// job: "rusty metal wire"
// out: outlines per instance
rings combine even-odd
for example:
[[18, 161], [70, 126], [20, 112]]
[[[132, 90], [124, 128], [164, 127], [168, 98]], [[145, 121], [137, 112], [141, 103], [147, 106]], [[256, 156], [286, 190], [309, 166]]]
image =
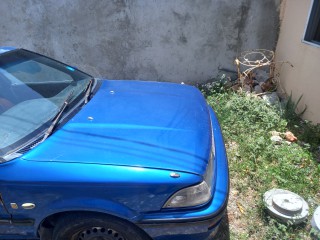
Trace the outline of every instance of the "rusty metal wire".
[[276, 64], [278, 71], [284, 63], [289, 64], [292, 68], [293, 66], [289, 61], [284, 61], [274, 62], [274, 51], [269, 50], [265, 49], [254, 49], [256, 50], [246, 51], [242, 52], [235, 60], [235, 63], [237, 67], [238, 79], [240, 84], [243, 86], [246, 84], [251, 86], [252, 89], [253, 84], [253, 80], [254, 70], [258, 68], [265, 67], [269, 68], [269, 79], [277, 86], [280, 81], [279, 72], [275, 75]]
[[[264, 49], [255, 49], [257, 50], [246, 51], [242, 52], [238, 58], [236, 58], [235, 62], [237, 66], [238, 70], [238, 76], [240, 79], [241, 75], [245, 75], [247, 78], [252, 71], [252, 70], [265, 66], [269, 66], [273, 65], [274, 61], [274, 52], [270, 50]], [[241, 71], [241, 66], [242, 66], [247, 69], [243, 71]]]

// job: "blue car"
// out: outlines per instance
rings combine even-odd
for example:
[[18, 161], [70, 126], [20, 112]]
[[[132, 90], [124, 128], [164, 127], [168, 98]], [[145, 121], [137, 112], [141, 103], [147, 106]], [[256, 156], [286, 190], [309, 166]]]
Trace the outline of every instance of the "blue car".
[[223, 138], [216, 115], [208, 105], [200, 92], [194, 87], [181, 84], [139, 81], [109, 80], [97, 79], [75, 68], [39, 54], [27, 50], [8, 47], [1, 47], [0, 52], [0, 239], [86, 240], [144, 240], [175, 235], [216, 232], [226, 211], [229, 187], [228, 164]]

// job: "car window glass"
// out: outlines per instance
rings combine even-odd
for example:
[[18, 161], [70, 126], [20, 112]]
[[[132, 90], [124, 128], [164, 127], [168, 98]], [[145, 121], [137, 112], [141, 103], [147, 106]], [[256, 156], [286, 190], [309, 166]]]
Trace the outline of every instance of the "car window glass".
[[20, 147], [22, 147], [46, 130], [68, 96], [72, 96], [69, 107], [64, 113], [66, 114], [71, 108], [84, 98], [88, 84], [92, 77], [80, 71], [62, 63], [35, 53], [20, 49], [0, 54], [0, 161], [6, 154], [10, 154]]
[[52, 82], [63, 81], [70, 82], [73, 80], [71, 76], [63, 72], [51, 67], [45, 65], [41, 63], [37, 62], [33, 60], [29, 60], [15, 65], [10, 67], [6, 68], [6, 71], [14, 76], [14, 77], [27, 84], [30, 83]]

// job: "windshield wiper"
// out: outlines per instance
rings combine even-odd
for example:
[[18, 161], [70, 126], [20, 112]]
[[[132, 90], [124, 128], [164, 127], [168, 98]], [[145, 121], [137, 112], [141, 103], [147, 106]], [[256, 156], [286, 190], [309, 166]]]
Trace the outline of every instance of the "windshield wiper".
[[91, 79], [87, 85], [84, 99], [84, 104], [87, 104], [88, 103], [92, 88], [93, 84], [93, 81], [95, 80]]
[[60, 108], [58, 112], [54, 118], [50, 126], [45, 133], [43, 139], [38, 143], [41, 143], [47, 139], [51, 134], [53, 131], [55, 127], [59, 121], [62, 115], [62, 114], [68, 105], [73, 96], [73, 91], [70, 92], [70, 93], [64, 101], [64, 102]]

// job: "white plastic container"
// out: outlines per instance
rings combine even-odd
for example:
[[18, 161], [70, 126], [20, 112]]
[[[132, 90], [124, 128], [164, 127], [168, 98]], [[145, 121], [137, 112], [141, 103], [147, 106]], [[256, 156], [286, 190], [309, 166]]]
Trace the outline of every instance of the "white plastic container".
[[313, 215], [311, 222], [312, 227], [319, 232], [320, 235], [320, 206], [318, 207], [317, 207]]
[[308, 216], [309, 210], [308, 204], [303, 198], [296, 194], [287, 190], [279, 189], [271, 189], [264, 194], [264, 201], [266, 205], [270, 215], [285, 223], [291, 222], [293, 224], [298, 224], [306, 220]]

